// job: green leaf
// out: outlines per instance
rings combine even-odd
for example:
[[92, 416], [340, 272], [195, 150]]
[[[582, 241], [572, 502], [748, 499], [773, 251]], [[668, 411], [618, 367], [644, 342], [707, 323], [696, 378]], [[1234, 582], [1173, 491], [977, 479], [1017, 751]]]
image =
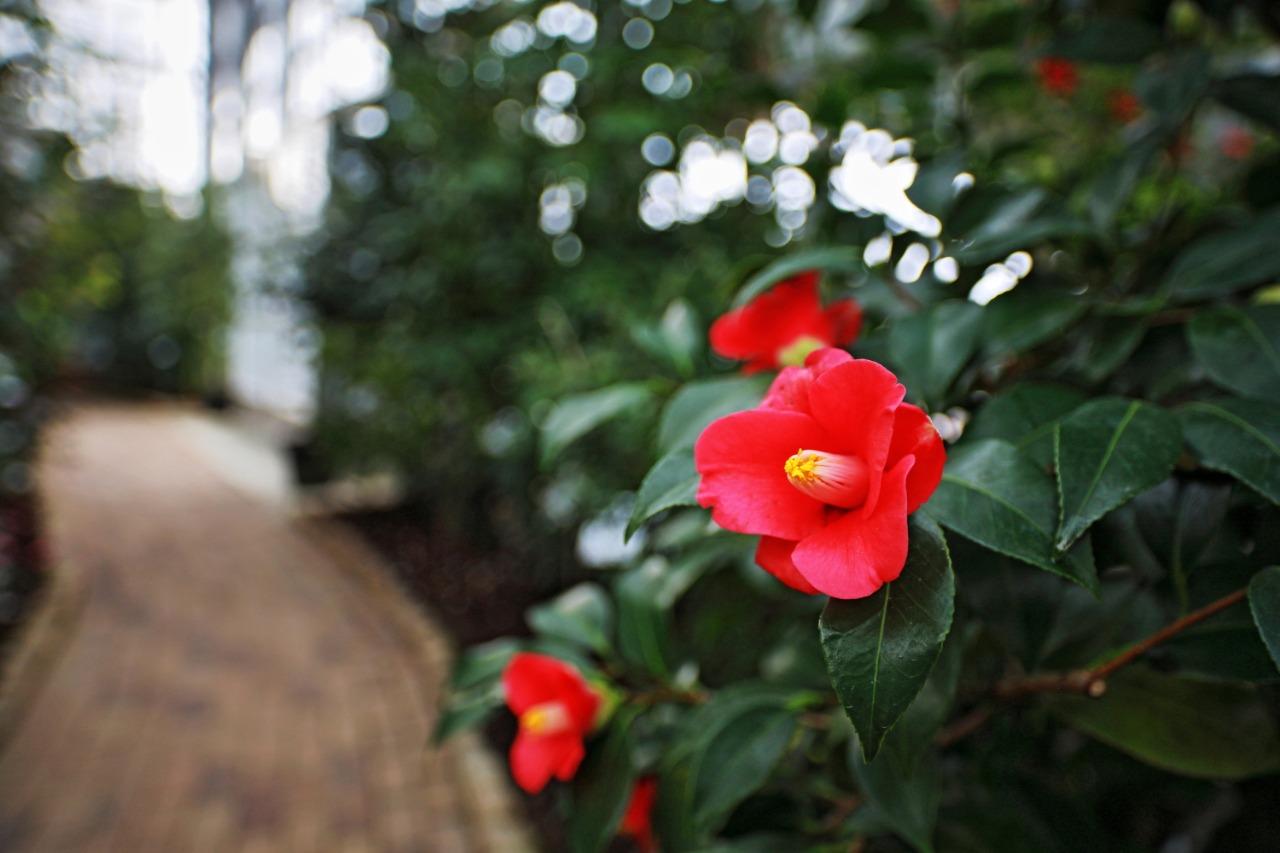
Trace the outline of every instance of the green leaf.
[[615, 586], [618, 609], [618, 649], [624, 658], [660, 677], [668, 675], [671, 653], [669, 646], [669, 612], [682, 595], [710, 568], [729, 559], [739, 556], [746, 538], [725, 534], [705, 540], [701, 545], [690, 549], [677, 561], [670, 563], [662, 556], [653, 556], [621, 576]]
[[610, 650], [613, 625], [613, 609], [608, 596], [599, 585], [587, 581], [572, 587], [551, 600], [531, 607], [526, 614], [526, 620], [531, 628], [541, 635], [567, 641], [604, 654]]
[[810, 270], [834, 270], [850, 272], [865, 270], [861, 249], [856, 247], [821, 247], [793, 253], [774, 261], [748, 279], [736, 294], [733, 303], [734, 307], [741, 307], [780, 281]]
[[1194, 301], [1225, 296], [1245, 288], [1269, 282], [1280, 276], [1280, 254], [1272, 251], [1275, 235], [1280, 232], [1280, 207], [1259, 215], [1254, 219], [1197, 239], [1181, 251], [1171, 266], [1162, 286], [1164, 292], [1179, 301]]
[[440, 709], [439, 716], [432, 734], [432, 742], [436, 745], [442, 744], [456, 733], [480, 725], [495, 710], [504, 704], [504, 695], [500, 685], [495, 683], [484, 689], [468, 691], [454, 696]]
[[976, 348], [983, 312], [976, 304], [962, 300], [948, 300], [936, 304], [923, 311], [900, 319], [892, 325], [889, 334], [889, 352], [912, 398], [936, 406], [941, 404], [947, 391]]
[[442, 706], [432, 737], [433, 743], [440, 744], [457, 732], [477, 725], [504, 702], [500, 679], [507, 664], [520, 647], [517, 641], [506, 638], [501, 638], [468, 649], [461, 654], [455, 663], [450, 682], [450, 690]]
[[670, 452], [656, 463], [646, 475], [638, 491], [632, 514], [628, 523], [625, 536], [628, 540], [648, 519], [665, 510], [679, 506], [696, 506], [696, 495], [698, 479], [691, 450], [687, 448], [680, 448]]
[[966, 437], [974, 439], [997, 438], [1007, 440], [1047, 470], [1053, 461], [1053, 428], [1061, 418], [1081, 405], [1088, 399], [1084, 393], [1068, 386], [1054, 383], [1028, 382], [1016, 385], [994, 396], [980, 408], [972, 424], [965, 432]]
[[1208, 88], [1210, 59], [1206, 52], [1198, 50], [1188, 50], [1161, 63], [1148, 66], [1135, 81], [1135, 89], [1142, 102], [1166, 133], [1174, 132], [1182, 125]]
[[907, 772], [914, 772], [923, 757], [933, 745], [934, 735], [947, 719], [952, 707], [961, 672], [966, 641], [959, 631], [951, 631], [933, 668], [923, 687], [886, 738], [883, 747], [886, 754], [893, 754], [894, 762]]
[[941, 778], [933, 760], [911, 764], [888, 752], [878, 760], [866, 761], [855, 743], [850, 743], [850, 767], [867, 802], [855, 817], [855, 831], [859, 834], [876, 834], [887, 831], [899, 836], [919, 852], [930, 853], [934, 849], [932, 841], [941, 795]]
[[1201, 313], [1188, 324], [1189, 341], [1197, 359], [1216, 384], [1244, 395], [1274, 400], [1280, 397], [1280, 305], [1262, 305], [1243, 310], [1230, 306], [1221, 306]]
[[1174, 773], [1207, 779], [1240, 779], [1280, 770], [1280, 740], [1275, 723], [1252, 686], [1201, 681], [1159, 674], [1142, 667], [1128, 667], [1110, 678], [1102, 698], [1061, 697], [1052, 701], [1049, 708], [1066, 723], [1139, 760]]
[[1280, 130], [1280, 75], [1245, 74], [1220, 80], [1213, 85], [1213, 95], [1224, 104], [1242, 114], [1276, 130]]
[[738, 804], [765, 784], [788, 745], [797, 727], [797, 712], [790, 706], [795, 692], [748, 681], [722, 690], [683, 719], [664, 758], [655, 817], [662, 832], [665, 850], [704, 849], [706, 837], [715, 832]]
[[1139, 185], [1142, 178], [1166, 144], [1165, 134], [1158, 129], [1154, 129], [1132, 142], [1124, 153], [1107, 164], [1094, 181], [1089, 193], [1089, 211], [1094, 225], [1100, 232], [1107, 233], [1113, 229], [1116, 217]]
[[689, 383], [680, 388], [671, 398], [664, 409], [659, 427], [658, 440], [659, 450], [665, 454], [680, 448], [691, 447], [708, 424], [722, 416], [754, 407], [760, 402], [768, 386], [769, 378], [760, 376], [736, 376]]
[[991, 439], [969, 444], [950, 452], [942, 481], [926, 507], [927, 513], [944, 526], [985, 547], [1061, 576], [1096, 593], [1098, 581], [1089, 546], [1084, 540], [1063, 559], [1059, 558], [1052, 541], [1058, 522], [1057, 502], [1052, 481], [1035, 463], [1006, 441]]
[[1187, 442], [1205, 467], [1233, 475], [1273, 502], [1280, 505], [1280, 407], [1268, 402], [1238, 399], [1190, 402], [1177, 410]]
[[569, 848], [576, 853], [592, 853], [605, 849], [615, 836], [626, 810], [636, 775], [633, 759], [633, 746], [629, 731], [635, 712], [625, 708], [614, 717], [605, 736], [591, 746], [572, 784], [572, 807], [566, 825]]
[[995, 299], [986, 308], [983, 335], [984, 347], [989, 356], [1000, 356], [1024, 351], [1060, 334], [1082, 316], [1089, 306], [1081, 296], [1051, 292], [1037, 291], [1024, 286]]
[[1280, 672], [1260, 636], [1256, 624], [1246, 616], [1246, 621], [1215, 621], [1186, 631], [1163, 644], [1162, 649], [1176, 665], [1179, 672], [1215, 680], [1248, 681], [1259, 683], [1274, 683], [1280, 680]]
[[1248, 588], [1248, 599], [1251, 613], [1258, 631], [1262, 638], [1273, 661], [1280, 669], [1280, 567], [1273, 566], [1258, 572], [1252, 579]]
[[1181, 431], [1176, 417], [1145, 403], [1112, 398], [1093, 401], [1081, 407], [1061, 421], [1055, 430], [1055, 458], [1062, 512], [1055, 546], [1060, 553], [1071, 547], [1095, 520], [1168, 477], [1181, 451]]
[[541, 426], [541, 456], [544, 464], [549, 463], [569, 445], [605, 422], [637, 408], [651, 400], [652, 392], [646, 383], [622, 383], [594, 391], [563, 398], [556, 403]]
[[1162, 47], [1162, 39], [1160, 31], [1135, 18], [1108, 15], [1091, 18], [1079, 30], [1054, 39], [1046, 54], [1081, 62], [1107, 64], [1130, 64], [1138, 62]]
[[897, 580], [883, 586], [875, 595], [860, 600], [830, 600], [819, 619], [820, 637], [829, 675], [846, 712], [858, 732], [868, 761], [875, 756], [886, 734], [922, 689], [950, 629], [954, 603], [954, 578], [943, 533], [934, 524], [917, 516], [910, 521], [909, 550], [905, 567]]

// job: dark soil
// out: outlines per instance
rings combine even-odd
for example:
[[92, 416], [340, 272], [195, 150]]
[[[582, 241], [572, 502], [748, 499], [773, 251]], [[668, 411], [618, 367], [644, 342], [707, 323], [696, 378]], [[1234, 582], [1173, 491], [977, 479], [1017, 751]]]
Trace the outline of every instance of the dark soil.
[[[524, 611], [587, 576], [573, 558], [572, 542], [561, 536], [541, 540], [509, 530], [461, 530], [459, 525], [421, 508], [405, 507], [392, 510], [351, 515], [343, 519], [360, 531], [388, 560], [409, 592], [431, 609], [460, 648], [501, 637], [528, 635]], [[545, 851], [565, 849], [565, 836], [558, 805], [557, 782], [537, 796], [518, 795]], [[517, 730], [510, 714], [496, 714], [484, 729], [484, 735], [499, 754], [505, 756]]]
[[31, 602], [43, 583], [43, 552], [38, 530], [34, 502], [30, 496], [0, 497], [0, 652], [5, 651], [25, 618], [29, 615]]

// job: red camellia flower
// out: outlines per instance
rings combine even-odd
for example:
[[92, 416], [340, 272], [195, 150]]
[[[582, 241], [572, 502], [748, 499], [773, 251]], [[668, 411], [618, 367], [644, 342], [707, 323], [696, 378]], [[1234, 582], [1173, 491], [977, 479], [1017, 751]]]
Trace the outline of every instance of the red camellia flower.
[[760, 566], [794, 589], [845, 599], [866, 597], [901, 573], [907, 554], [907, 517], [931, 496], [941, 478], [946, 455], [940, 436], [924, 411], [903, 401], [905, 390], [890, 371], [870, 360], [856, 360], [842, 350], [827, 348], [811, 353], [803, 367], [783, 369], [758, 408], [725, 416], [708, 425], [695, 444], [694, 456], [700, 479], [697, 500], [723, 529], [762, 536], [755, 557]]
[[656, 847], [651, 821], [651, 814], [657, 791], [657, 780], [653, 777], [641, 777], [635, 784], [619, 829], [619, 834], [634, 839], [638, 848], [646, 853], [651, 853]]
[[592, 728], [601, 699], [574, 667], [553, 657], [532, 653], [518, 653], [511, 659], [503, 673], [502, 680], [508, 706], [518, 719], [519, 729], [510, 752], [510, 762], [514, 778], [521, 788], [531, 794], [539, 792], [553, 776], [563, 781], [571, 780], [585, 754], [583, 738]]
[[1049, 56], [1039, 59], [1036, 64], [1036, 71], [1042, 88], [1051, 94], [1068, 97], [1074, 93], [1078, 84], [1078, 74], [1076, 66], [1073, 62], [1060, 57]]
[[857, 337], [862, 321], [861, 309], [853, 299], [838, 300], [823, 309], [818, 294], [819, 273], [810, 271], [781, 282], [743, 307], [734, 310], [717, 319], [710, 329], [710, 342], [715, 352], [727, 358], [747, 361], [743, 372], [752, 373], [788, 365], [799, 366], [810, 352], [823, 347], [848, 344]]
[[1141, 113], [1141, 104], [1134, 93], [1126, 89], [1117, 89], [1109, 93], [1107, 100], [1108, 110], [1113, 119], [1120, 124], [1128, 124], [1135, 120]]

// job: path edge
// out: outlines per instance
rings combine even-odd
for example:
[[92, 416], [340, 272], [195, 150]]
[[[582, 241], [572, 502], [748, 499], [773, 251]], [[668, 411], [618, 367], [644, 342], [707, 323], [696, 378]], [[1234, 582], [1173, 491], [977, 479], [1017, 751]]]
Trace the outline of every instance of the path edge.
[[[33, 478], [35, 485], [34, 500], [37, 528], [45, 546], [42, 586], [29, 604], [29, 611], [2, 651], [0, 663], [0, 752], [4, 751], [24, 718], [26, 710], [40, 693], [63, 651], [78, 627], [89, 594], [83, 575], [76, 565], [53, 552], [51, 543], [63, 541], [55, 532], [60, 520], [53, 514], [46, 478], [38, 474]], [[38, 472], [54, 462], [50, 459], [53, 438], [59, 429], [61, 417], [45, 423], [41, 429], [34, 468]]]
[[[358, 532], [340, 520], [306, 513], [294, 516], [293, 525], [322, 547], [344, 573], [345, 577], [385, 607], [391, 623], [407, 652], [427, 671], [448, 673], [456, 653], [442, 628], [424, 603], [412, 597], [380, 556]], [[515, 799], [516, 794], [491, 749], [473, 732], [464, 732], [454, 736], [445, 748], [423, 744], [424, 750], [436, 749], [436, 756], [447, 763], [459, 779], [462, 804], [467, 813], [466, 830], [479, 850], [495, 853], [535, 853], [539, 848]]]

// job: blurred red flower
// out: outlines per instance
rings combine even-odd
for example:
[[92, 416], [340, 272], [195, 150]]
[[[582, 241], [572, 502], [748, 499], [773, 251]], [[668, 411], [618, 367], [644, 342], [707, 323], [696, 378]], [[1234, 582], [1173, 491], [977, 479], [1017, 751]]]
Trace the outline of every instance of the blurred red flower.
[[761, 536], [755, 561], [785, 584], [803, 592], [847, 599], [866, 597], [901, 573], [907, 554], [907, 517], [931, 496], [941, 478], [946, 455], [940, 436], [927, 415], [915, 405], [903, 403], [904, 389], [891, 372], [871, 360], [856, 360], [842, 350], [827, 348], [811, 353], [803, 367], [783, 369], [758, 408], [725, 416], [708, 425], [695, 444], [695, 464], [701, 478], [696, 499], [722, 528]]
[[649, 776], [638, 779], [635, 784], [619, 829], [621, 835], [634, 839], [638, 848], [646, 853], [650, 853], [656, 849], [651, 820], [651, 814], [656, 796], [657, 786], [656, 778]]
[[1141, 103], [1134, 93], [1127, 89], [1117, 89], [1109, 93], [1107, 101], [1108, 110], [1113, 119], [1119, 123], [1124, 124], [1132, 123], [1141, 113]]
[[1038, 60], [1035, 67], [1041, 87], [1051, 94], [1068, 97], [1074, 93], [1078, 84], [1078, 73], [1076, 65], [1072, 62], [1061, 57], [1049, 56]]
[[801, 365], [808, 353], [825, 346], [844, 346], [857, 338], [862, 322], [861, 309], [853, 299], [838, 300], [823, 309], [818, 292], [819, 272], [809, 271], [783, 281], [745, 305], [718, 318], [711, 327], [710, 340], [713, 350], [724, 357], [747, 361], [743, 372], [752, 373], [790, 365]]
[[1253, 135], [1243, 127], [1237, 126], [1232, 126], [1223, 132], [1219, 140], [1219, 149], [1223, 156], [1233, 160], [1243, 160], [1248, 158], [1253, 150], [1255, 142]]
[[576, 668], [553, 657], [532, 653], [518, 653], [511, 659], [503, 673], [502, 680], [508, 707], [518, 717], [519, 729], [510, 752], [510, 763], [515, 780], [522, 789], [531, 794], [539, 792], [553, 776], [565, 782], [573, 777], [585, 753], [583, 739], [593, 726], [601, 698], [586, 682]]

